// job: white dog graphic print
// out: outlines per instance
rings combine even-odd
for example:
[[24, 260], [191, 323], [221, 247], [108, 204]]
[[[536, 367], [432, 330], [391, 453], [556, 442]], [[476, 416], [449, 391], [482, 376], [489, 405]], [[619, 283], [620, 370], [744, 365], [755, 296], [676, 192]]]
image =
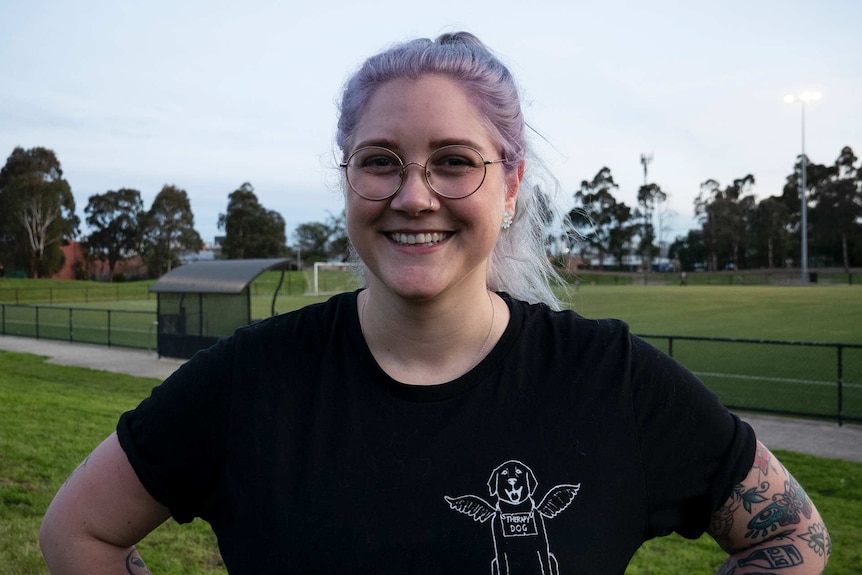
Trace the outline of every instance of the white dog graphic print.
[[556, 559], [551, 551], [545, 527], [545, 519], [551, 519], [563, 511], [572, 503], [580, 488], [580, 483], [575, 485], [563, 484], [551, 488], [538, 505], [533, 498], [537, 485], [535, 477], [531, 469], [520, 461], [509, 460], [494, 469], [488, 482], [489, 493], [496, 503], [490, 503], [475, 495], [465, 495], [458, 497], [443, 496], [451, 509], [458, 511], [482, 523], [492, 519], [492, 533], [495, 555], [491, 563], [491, 575], [504, 575], [530, 573], [549, 575], [558, 575], [559, 571]]

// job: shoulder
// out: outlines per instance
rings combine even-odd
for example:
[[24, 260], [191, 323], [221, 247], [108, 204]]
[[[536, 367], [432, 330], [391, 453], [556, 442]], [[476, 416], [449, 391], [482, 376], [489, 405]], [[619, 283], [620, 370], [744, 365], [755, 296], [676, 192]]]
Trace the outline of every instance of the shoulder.
[[511, 309], [513, 320], [527, 337], [543, 340], [551, 339], [561, 342], [580, 345], [591, 344], [608, 345], [614, 342], [627, 348], [631, 335], [629, 327], [623, 320], [609, 318], [597, 319], [588, 319], [573, 310], [554, 310], [542, 303], [530, 303], [512, 298], [506, 294], [501, 294]]

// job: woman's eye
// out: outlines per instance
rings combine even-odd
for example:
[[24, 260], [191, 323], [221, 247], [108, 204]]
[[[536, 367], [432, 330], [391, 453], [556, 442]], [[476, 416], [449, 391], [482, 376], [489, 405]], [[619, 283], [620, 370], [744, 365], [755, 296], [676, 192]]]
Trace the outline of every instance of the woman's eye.
[[474, 165], [468, 158], [457, 156], [449, 156], [441, 159], [437, 164], [446, 167], [468, 167]]
[[380, 156], [375, 156], [364, 159], [362, 163], [363, 167], [376, 168], [383, 168], [393, 166], [397, 164], [394, 159], [390, 157]]

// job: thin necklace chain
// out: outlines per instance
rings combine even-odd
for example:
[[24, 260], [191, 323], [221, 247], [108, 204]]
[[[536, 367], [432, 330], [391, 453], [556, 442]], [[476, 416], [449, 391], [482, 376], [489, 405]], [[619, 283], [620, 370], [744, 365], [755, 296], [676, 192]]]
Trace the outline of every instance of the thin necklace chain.
[[492, 313], [491, 320], [488, 332], [486, 335], [481, 347], [475, 357], [468, 371], [480, 363], [493, 331], [495, 323], [496, 307], [493, 301], [491, 291], [486, 290], [491, 307]]
[[[491, 292], [486, 290], [491, 308], [492, 314], [489, 329], [477, 354], [475, 355], [471, 364], [467, 371], [471, 370], [480, 363], [494, 329], [496, 314], [496, 307], [493, 301]], [[369, 298], [367, 292], [360, 310], [360, 327], [363, 333], [366, 326], [365, 317], [365, 312]]]

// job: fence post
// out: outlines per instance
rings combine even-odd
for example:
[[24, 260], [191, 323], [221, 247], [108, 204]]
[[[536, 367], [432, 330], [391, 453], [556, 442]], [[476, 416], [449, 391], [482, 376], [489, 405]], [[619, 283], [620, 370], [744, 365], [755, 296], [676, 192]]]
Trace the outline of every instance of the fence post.
[[36, 337], [37, 341], [39, 338], [39, 306], [35, 306], [35, 316], [36, 322], [35, 321]]
[[69, 309], [69, 342], [71, 343], [74, 341], [73, 336], [73, 309], [71, 306]]
[[838, 411], [837, 416], [839, 426], [843, 426], [843, 421], [844, 417], [843, 410], [843, 345], [837, 345], [837, 399], [838, 403], [837, 407]]
[[107, 343], [108, 347], [111, 347], [111, 311], [109, 308], [107, 311]]
[[4, 304], [0, 304], [0, 307], [2, 307], [2, 334], [4, 335], [6, 334], [5, 327], [5, 317], [6, 305]]

